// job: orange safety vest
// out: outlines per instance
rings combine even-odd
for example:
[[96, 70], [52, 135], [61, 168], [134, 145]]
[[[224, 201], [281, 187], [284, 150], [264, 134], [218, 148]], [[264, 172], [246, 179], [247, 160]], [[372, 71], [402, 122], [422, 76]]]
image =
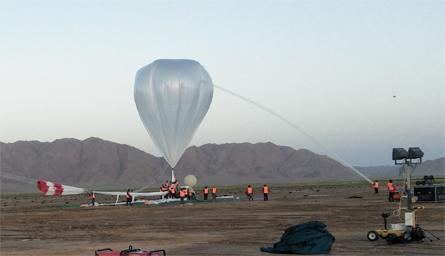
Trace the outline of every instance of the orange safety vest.
[[96, 199], [95, 193], [92, 193], [91, 198], [92, 199]]
[[247, 193], [249, 194], [253, 194], [253, 188], [251, 187], [247, 187]]
[[263, 192], [264, 194], [268, 194], [269, 192], [268, 186], [264, 186], [263, 188]]
[[204, 194], [208, 194], [209, 193], [209, 189], [208, 188], [204, 188]]
[[175, 188], [172, 184], [172, 187], [171, 185], [169, 189], [170, 193], [174, 194], [175, 192]]
[[374, 188], [378, 188], [379, 186], [378, 182], [374, 182], [373, 188], [374, 186]]
[[180, 190], [180, 197], [183, 198], [187, 195], [186, 194], [185, 190]]
[[129, 198], [131, 198], [131, 196], [130, 192], [127, 192], [126, 195], [127, 200]]
[[394, 183], [388, 183], [387, 186], [389, 192], [395, 192], [395, 188], [393, 184]]
[[213, 189], [212, 187], [212, 194], [216, 194], [217, 190], [215, 186]]

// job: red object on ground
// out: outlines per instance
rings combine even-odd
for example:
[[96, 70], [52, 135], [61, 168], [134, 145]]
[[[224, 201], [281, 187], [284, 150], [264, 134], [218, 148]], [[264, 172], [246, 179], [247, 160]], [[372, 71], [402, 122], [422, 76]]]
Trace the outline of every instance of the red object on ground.
[[396, 201], [400, 201], [401, 197], [401, 196], [400, 192], [395, 192], [393, 196], [393, 199]]

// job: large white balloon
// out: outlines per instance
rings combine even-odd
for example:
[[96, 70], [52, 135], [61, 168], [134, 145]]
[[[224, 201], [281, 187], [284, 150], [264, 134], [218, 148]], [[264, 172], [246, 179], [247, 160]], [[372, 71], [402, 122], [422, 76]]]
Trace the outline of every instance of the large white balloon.
[[181, 59], [161, 59], [139, 69], [136, 75], [134, 94], [135, 102], [140, 116], [148, 133], [171, 167], [174, 168], [192, 139], [194, 134], [207, 112], [211, 103], [213, 95], [213, 83], [207, 71], [197, 62], [193, 60]]

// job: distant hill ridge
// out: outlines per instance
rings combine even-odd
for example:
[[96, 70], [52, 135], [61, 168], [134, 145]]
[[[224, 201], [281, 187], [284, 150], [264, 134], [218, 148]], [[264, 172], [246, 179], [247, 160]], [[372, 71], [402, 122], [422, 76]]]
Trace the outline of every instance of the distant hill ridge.
[[[26, 141], [18, 141], [14, 143], [0, 143], [1, 155], [1, 171], [8, 174], [34, 179], [43, 178], [77, 186], [113, 188], [120, 187], [136, 187], [151, 184], [155, 187], [163, 180], [167, 179], [170, 174], [168, 165], [163, 158], [154, 156], [130, 146], [93, 137], [84, 140], [70, 139], [59, 139], [52, 142]], [[290, 147], [268, 143], [245, 143], [207, 144], [198, 147], [194, 146], [189, 147], [175, 169], [179, 180], [188, 174], [195, 174], [198, 178], [199, 184], [214, 184], [225, 185], [247, 183], [259, 183], [266, 182], [270, 183], [312, 181], [348, 179], [360, 179], [357, 175], [336, 161], [326, 156], [316, 154], [306, 149], [296, 150]], [[1, 187], [2, 191], [15, 191], [27, 187], [23, 183], [2, 178]], [[441, 158], [433, 161], [427, 161], [423, 164], [433, 169], [439, 169], [443, 174], [445, 158]], [[380, 176], [389, 170], [379, 167], [375, 169], [369, 167], [361, 169], [373, 176]], [[399, 172], [396, 168], [390, 172]]]

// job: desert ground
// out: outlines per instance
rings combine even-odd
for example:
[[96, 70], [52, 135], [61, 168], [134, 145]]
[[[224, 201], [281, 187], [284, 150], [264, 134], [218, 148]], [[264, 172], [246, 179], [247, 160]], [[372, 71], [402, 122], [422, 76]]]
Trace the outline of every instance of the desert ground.
[[[80, 203], [89, 203], [87, 195], [60, 197], [47, 197], [37, 194], [1, 195], [1, 231], [0, 236], [1, 248], [0, 255], [94, 255], [94, 250], [101, 248], [125, 249], [130, 245], [147, 249], [165, 249], [168, 255], [269, 255], [259, 251], [260, 247], [271, 246], [279, 240], [284, 230], [289, 226], [312, 220], [321, 220], [336, 239], [331, 252], [332, 255], [445, 255], [445, 203], [416, 203], [425, 207], [418, 215], [418, 221], [421, 226], [439, 236], [441, 240], [388, 245], [383, 239], [371, 243], [366, 237], [367, 231], [383, 227], [382, 212], [391, 212], [397, 208], [398, 202], [391, 203], [387, 202], [387, 194], [383, 191], [375, 196], [371, 190], [369, 184], [353, 182], [350, 183], [270, 185], [270, 201], [265, 202], [260, 199], [260, 185], [255, 185], [256, 201], [246, 201], [243, 194], [244, 186], [221, 188], [219, 194], [229, 194], [238, 195], [241, 199], [237, 201], [225, 202], [201, 202], [156, 206], [108, 206], [89, 208], [79, 208]], [[113, 199], [98, 196], [97, 201], [113, 201]], [[402, 222], [393, 217], [388, 222]]]

